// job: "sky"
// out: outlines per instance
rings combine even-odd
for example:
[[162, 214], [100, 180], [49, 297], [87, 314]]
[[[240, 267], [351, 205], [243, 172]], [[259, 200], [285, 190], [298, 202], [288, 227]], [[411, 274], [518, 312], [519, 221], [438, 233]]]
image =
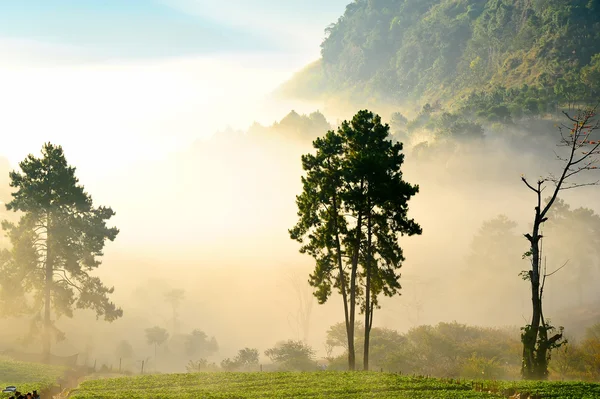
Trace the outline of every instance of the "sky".
[[0, 123], [5, 138], [0, 153], [14, 163], [49, 140], [61, 144], [82, 168], [92, 170], [107, 151], [113, 155], [112, 168], [118, 169], [136, 159], [158, 159], [199, 137], [206, 137], [227, 126], [245, 128], [255, 121], [271, 123], [285, 115], [292, 105], [266, 104], [267, 95], [296, 71], [319, 57], [319, 47], [325, 28], [342, 14], [347, 0], [310, 1], [230, 0], [225, 2], [198, 0], [20, 0], [0, 2], [0, 107], [4, 110]]
[[222, 2], [207, 0], [106, 0], [101, 1], [83, 0], [18, 0], [0, 2], [0, 34], [4, 39], [17, 40], [27, 40], [80, 50], [79, 57], [84, 55], [92, 59], [105, 59], [160, 58], [164, 57], [235, 52], [270, 52], [291, 53], [304, 52], [316, 54], [324, 28], [342, 13], [347, 0], [311, 1], [233, 0]]

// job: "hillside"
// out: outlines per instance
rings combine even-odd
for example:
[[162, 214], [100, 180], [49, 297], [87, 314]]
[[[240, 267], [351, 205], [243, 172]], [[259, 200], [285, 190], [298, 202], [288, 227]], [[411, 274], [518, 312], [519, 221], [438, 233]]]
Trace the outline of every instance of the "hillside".
[[282, 87], [282, 92], [291, 97], [316, 98], [324, 96], [343, 96], [362, 101], [375, 95], [381, 101], [400, 103], [406, 102], [456, 104], [476, 91], [511, 97], [534, 90], [528, 97], [543, 98], [546, 103], [534, 106], [550, 109], [554, 106], [590, 100], [600, 93], [600, 0], [356, 0], [347, 6], [344, 15], [326, 29], [326, 37], [321, 46], [321, 59], [308, 66]]

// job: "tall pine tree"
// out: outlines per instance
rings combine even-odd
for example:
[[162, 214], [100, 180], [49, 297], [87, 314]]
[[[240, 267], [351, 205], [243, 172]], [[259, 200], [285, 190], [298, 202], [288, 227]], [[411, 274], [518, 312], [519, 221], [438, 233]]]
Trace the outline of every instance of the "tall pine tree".
[[41, 159], [30, 155], [19, 164], [21, 171], [10, 172], [10, 186], [16, 189], [5, 208], [19, 213], [20, 218], [17, 224], [4, 221], [2, 225], [13, 246], [3, 253], [2, 271], [5, 278], [3, 282], [3, 298], [21, 302], [20, 312], [34, 314], [32, 331], [41, 331], [44, 361], [49, 361], [52, 337], [60, 339], [64, 334], [56, 328], [52, 315], [72, 317], [74, 309], [93, 309], [98, 317], [102, 316], [109, 322], [121, 317], [124, 312], [107, 298], [114, 290], [103, 285], [99, 278], [89, 274], [101, 264], [100, 259], [106, 240], [114, 241], [119, 231], [114, 227], [107, 227], [106, 222], [115, 214], [111, 208], [93, 206], [92, 199], [75, 176], [75, 168], [68, 165], [61, 147], [48, 143], [43, 146]]
[[381, 124], [380, 117], [367, 110], [358, 112], [350, 122], [344, 121], [336, 133], [331, 131], [313, 143], [317, 153], [303, 156], [303, 167], [306, 173], [303, 179], [303, 193], [297, 197], [299, 222], [290, 232], [292, 238], [304, 244], [300, 251], [314, 257], [316, 262], [315, 272], [310, 276], [309, 284], [316, 288], [315, 295], [320, 303], [324, 303], [332, 293], [332, 287], [337, 289], [343, 300], [348, 352], [348, 364], [350, 371], [355, 369], [355, 339], [356, 307], [359, 303], [365, 315], [365, 338], [364, 367], [368, 370], [368, 356], [369, 336], [378, 295], [382, 293], [389, 296], [396, 294], [400, 288], [398, 271], [404, 259], [398, 240], [399, 235], [421, 234], [420, 226], [407, 217], [408, 200], [418, 192], [418, 187], [403, 181], [400, 168], [403, 162], [402, 145], [392, 143], [389, 136], [389, 126]]

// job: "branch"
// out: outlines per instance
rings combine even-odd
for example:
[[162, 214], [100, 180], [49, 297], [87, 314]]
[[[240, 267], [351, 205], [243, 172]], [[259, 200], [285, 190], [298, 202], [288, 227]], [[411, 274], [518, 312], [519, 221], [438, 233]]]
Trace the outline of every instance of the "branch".
[[62, 278], [64, 279], [56, 280], [56, 283], [65, 282], [66, 284], [75, 288], [81, 293], [82, 291], [82, 289], [76, 285], [66, 279]]
[[544, 277], [549, 277], [561, 270], [563, 268], [568, 264], [569, 260], [567, 260], [563, 265], [554, 271], [548, 274], [545, 274]]
[[522, 180], [526, 185], [526, 186], [536, 193], [539, 193], [539, 191], [537, 190], [527, 182], [526, 178], [522, 176], [521, 178]]
[[566, 190], [580, 187], [589, 186], [599, 185], [600, 184], [600, 180], [590, 183], [588, 183], [574, 184], [567, 187], [561, 187], [560, 190]]
[[61, 280], [57, 280], [57, 282], [64, 282], [71, 286], [75, 288], [80, 292], [82, 292], [82, 289], [75, 284], [70, 281], [66, 274], [66, 271], [62, 269], [55, 269], [53, 272], [53, 273], [62, 272], [62, 276], [59, 274], [58, 276], [63, 278]]

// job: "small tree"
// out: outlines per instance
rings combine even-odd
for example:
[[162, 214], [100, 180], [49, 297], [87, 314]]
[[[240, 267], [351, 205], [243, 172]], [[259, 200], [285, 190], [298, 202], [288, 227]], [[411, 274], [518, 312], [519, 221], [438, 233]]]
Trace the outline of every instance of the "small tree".
[[581, 348], [584, 354], [585, 366], [587, 372], [593, 380], [598, 380], [600, 377], [600, 322], [590, 327], [586, 330], [585, 339], [583, 340]]
[[[6, 209], [20, 213], [20, 219], [17, 225], [4, 221], [1, 226], [7, 233], [12, 245], [11, 251], [4, 251], [2, 259], [3, 290], [8, 290], [13, 298], [20, 298], [22, 312], [35, 314], [32, 325], [36, 328], [41, 321], [43, 354], [46, 361], [50, 358], [51, 337], [62, 338], [64, 334], [56, 328], [51, 315], [73, 317], [73, 309], [93, 309], [98, 317], [103, 316], [105, 320], [110, 322], [122, 316], [123, 312], [112, 303], [107, 296], [115, 291], [103, 285], [100, 279], [89, 274], [101, 265], [100, 259], [106, 240], [113, 241], [119, 232], [117, 228], [107, 226], [106, 222], [115, 214], [111, 208], [93, 206], [92, 199], [75, 176], [75, 168], [68, 165], [61, 147], [48, 143], [43, 146], [41, 159], [30, 155], [18, 165], [22, 171], [14, 171], [9, 174], [11, 187], [15, 188], [12, 201], [6, 204]], [[26, 298], [25, 293], [33, 294]]]
[[253, 366], [258, 365], [259, 361], [259, 353], [257, 349], [249, 348], [244, 348], [239, 351], [235, 359], [237, 363], [243, 367]]
[[123, 358], [128, 359], [133, 357], [133, 348], [129, 342], [125, 340], [123, 340], [117, 345], [116, 352], [115, 352], [117, 357], [119, 358]]
[[196, 329], [189, 334], [185, 338], [185, 343], [184, 343], [186, 354], [189, 356], [199, 356], [204, 357], [209, 356], [213, 354], [218, 351], [218, 343], [214, 337], [208, 338], [207, 334], [200, 330]]
[[[523, 279], [530, 282], [532, 297], [532, 318], [530, 323], [523, 328], [522, 336], [523, 352], [522, 375], [524, 379], [546, 379], [548, 375], [548, 366], [551, 350], [560, 346], [563, 338], [562, 330], [555, 333], [555, 328], [544, 318], [542, 305], [544, 285], [545, 280], [548, 275], [542, 264], [540, 247], [542, 238], [541, 229], [543, 224], [548, 220], [549, 212], [554, 204], [560, 191], [597, 183], [590, 183], [574, 181], [576, 175], [588, 170], [597, 169], [600, 141], [594, 141], [591, 136], [600, 126], [595, 119], [595, 108], [577, 112], [576, 116], [565, 115], [572, 124], [571, 126], [563, 125], [559, 126], [561, 137], [560, 146], [566, 149], [566, 154], [556, 156], [562, 163], [561, 171], [558, 177], [551, 175], [546, 178], [540, 178], [536, 183], [532, 183], [523, 175], [522, 180], [529, 190], [535, 192], [536, 200], [532, 229], [530, 233], [524, 234], [531, 248], [524, 254], [531, 259], [531, 269], [522, 273]], [[553, 183], [554, 187], [549, 198], [545, 204], [542, 203], [542, 193], [547, 187], [547, 183]]]
[[316, 364], [314, 360], [315, 353], [312, 348], [301, 341], [296, 341], [288, 340], [288, 341], [278, 343], [276, 346], [265, 351], [265, 355], [268, 357], [283, 370], [289, 370], [308, 371], [316, 369]]
[[165, 342], [166, 342], [169, 336], [167, 330], [157, 326], [145, 329], [145, 332], [148, 345], [154, 345], [155, 353], [155, 360], [157, 356], [157, 346], [161, 346]]
[[221, 367], [227, 371], [242, 370], [255, 370], [259, 363], [259, 354], [257, 349], [247, 348], [239, 350], [237, 355], [233, 360], [228, 358], [223, 360], [221, 363]]

